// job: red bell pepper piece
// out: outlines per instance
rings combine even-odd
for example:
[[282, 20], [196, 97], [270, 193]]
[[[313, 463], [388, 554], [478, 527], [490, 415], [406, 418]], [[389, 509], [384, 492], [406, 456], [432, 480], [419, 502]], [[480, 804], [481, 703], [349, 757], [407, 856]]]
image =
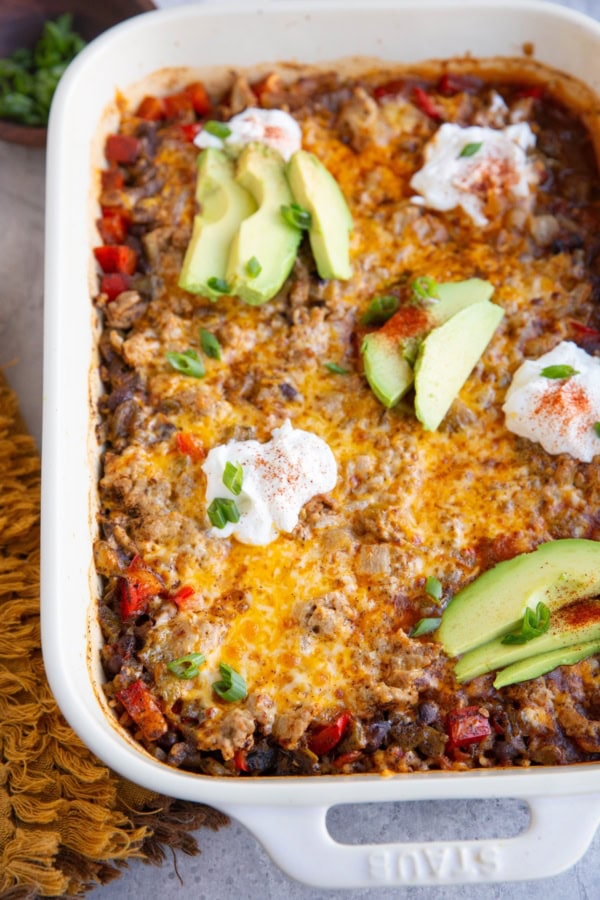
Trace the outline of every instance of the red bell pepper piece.
[[195, 593], [194, 589], [189, 586], [183, 586], [177, 590], [175, 594], [169, 598], [176, 604], [178, 608], [185, 606], [186, 601], [192, 597]]
[[490, 718], [482, 713], [480, 707], [470, 706], [451, 711], [448, 715], [446, 721], [446, 728], [449, 739], [446, 748], [448, 750], [480, 742], [491, 734]]
[[192, 143], [194, 139], [202, 129], [202, 124], [198, 122], [193, 122], [195, 123], [181, 124], [179, 127], [182, 138], [185, 142]]
[[164, 584], [161, 578], [154, 572], [145, 566], [139, 557], [134, 557], [124, 574], [119, 580], [120, 600], [120, 612], [123, 620], [146, 613], [150, 598], [163, 592]]
[[234, 766], [238, 771], [249, 772], [250, 770], [246, 760], [247, 752], [246, 750], [239, 749], [235, 751], [233, 759]]
[[177, 432], [175, 436], [176, 446], [178, 451], [188, 456], [195, 461], [201, 461], [205, 459], [206, 455], [206, 451], [204, 445], [200, 439], [193, 434], [186, 432]]
[[544, 96], [544, 87], [540, 85], [532, 85], [518, 89], [515, 93], [515, 98], [532, 98], [535, 100], [541, 100]]
[[139, 139], [133, 136], [117, 134], [112, 134], [107, 137], [105, 148], [105, 156], [108, 161], [123, 164], [129, 164], [134, 162], [140, 154], [141, 148], [141, 143]]
[[118, 273], [109, 273], [101, 275], [100, 286], [100, 291], [108, 296], [108, 302], [114, 301], [118, 295], [124, 291], [129, 289], [130, 285], [130, 281], [129, 276]]
[[193, 113], [194, 109], [192, 101], [189, 95], [183, 91], [166, 96], [163, 101], [166, 119], [174, 119], [183, 118]]
[[362, 750], [353, 750], [342, 754], [337, 757], [333, 761], [333, 765], [337, 768], [342, 768], [346, 765], [351, 763], [357, 760], [361, 756]]
[[431, 118], [437, 121], [441, 121], [441, 114], [430, 95], [423, 89], [419, 87], [414, 87], [412, 94], [412, 101], [421, 111]]
[[308, 745], [310, 750], [314, 753], [320, 756], [330, 752], [341, 740], [350, 722], [351, 716], [347, 713], [342, 713], [332, 724], [324, 726], [309, 738]]
[[401, 79], [393, 79], [375, 88], [373, 92], [374, 97], [378, 100], [388, 96], [393, 96], [402, 92], [406, 86], [406, 82]]
[[200, 117], [206, 116], [211, 111], [211, 101], [202, 82], [194, 82], [186, 86], [183, 93], [189, 98], [196, 114]]
[[580, 334], [595, 338], [600, 338], [600, 331], [589, 326], [587, 326], [575, 320], [570, 320], [569, 324], [573, 329], [575, 331]]
[[121, 703], [131, 718], [138, 726], [147, 740], [156, 741], [167, 732], [168, 726], [158, 702], [151, 693], [149, 689], [142, 680], [137, 680], [115, 695]]
[[105, 244], [122, 244], [127, 235], [128, 227], [128, 218], [119, 212], [115, 212], [108, 215], [103, 209], [103, 217], [97, 221], [98, 230]]
[[104, 191], [119, 190], [124, 186], [125, 180], [124, 174], [118, 167], [114, 166], [101, 172], [101, 186]]
[[150, 121], [159, 121], [165, 117], [165, 111], [163, 99], [153, 96], [146, 95], [141, 101], [136, 111], [136, 116]]
[[94, 255], [101, 268], [104, 273], [112, 273], [117, 272], [122, 274], [131, 275], [135, 272], [137, 264], [137, 253], [133, 249], [126, 245], [121, 244], [117, 245], [103, 246], [94, 248]]

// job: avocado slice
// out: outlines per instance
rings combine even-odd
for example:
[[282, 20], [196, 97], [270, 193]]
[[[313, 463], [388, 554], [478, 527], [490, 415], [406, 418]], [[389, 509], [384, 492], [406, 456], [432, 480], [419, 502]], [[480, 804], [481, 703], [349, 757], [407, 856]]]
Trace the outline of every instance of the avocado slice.
[[418, 349], [419, 342], [433, 329], [443, 324], [463, 309], [475, 303], [489, 300], [494, 289], [490, 282], [475, 278], [459, 282], [439, 283], [436, 288], [437, 300], [428, 304], [405, 304], [378, 331], [370, 333], [364, 338], [361, 348], [366, 379], [377, 398], [388, 408], [393, 407], [408, 391], [414, 380], [413, 357]]
[[540, 601], [547, 605], [551, 613], [573, 602], [600, 594], [600, 542], [582, 539], [562, 539], [541, 544], [534, 552], [522, 554], [498, 564], [457, 593], [443, 612], [441, 624], [437, 634], [445, 652], [450, 656], [457, 656], [504, 635], [516, 628], [528, 607], [534, 610]]
[[486, 300], [471, 305], [454, 314], [448, 321], [431, 331], [421, 344], [415, 365], [415, 413], [427, 431], [435, 431], [438, 427], [487, 346], [504, 314], [500, 307]]
[[231, 244], [227, 268], [226, 279], [232, 293], [252, 305], [261, 305], [277, 294], [292, 269], [302, 235], [301, 230], [288, 223], [281, 214], [281, 207], [292, 204], [293, 199], [285, 174], [285, 164], [279, 153], [267, 146], [259, 143], [251, 143], [246, 146], [238, 161], [237, 172], [237, 183], [251, 194], [258, 208], [250, 217], [243, 220]]
[[593, 599], [576, 602], [560, 609], [551, 616], [549, 630], [524, 644], [502, 644], [503, 638], [497, 638], [471, 650], [462, 657], [455, 666], [455, 674], [459, 682], [466, 682], [482, 674], [521, 662], [527, 659], [592, 641], [600, 641], [600, 600]]
[[536, 678], [562, 665], [572, 665], [600, 652], [600, 640], [596, 640], [564, 648], [557, 649], [531, 657], [509, 666], [498, 673], [493, 686], [497, 689], [513, 684]]
[[215, 278], [223, 281], [226, 276], [227, 262], [232, 241], [242, 221], [255, 212], [256, 204], [250, 194], [235, 181], [234, 165], [220, 149], [208, 148], [199, 155], [196, 191], [196, 197], [200, 211], [194, 218], [192, 235], [186, 251], [179, 279], [179, 286], [190, 292], [216, 300], [223, 294], [212, 289], [207, 282]]
[[349, 233], [354, 225], [345, 199], [336, 180], [315, 155], [300, 149], [292, 157], [287, 168], [287, 176], [295, 200], [311, 213], [311, 225], [308, 231], [311, 248], [316, 264], [319, 276], [324, 279], [337, 279], [348, 280], [352, 275], [349, 257]]

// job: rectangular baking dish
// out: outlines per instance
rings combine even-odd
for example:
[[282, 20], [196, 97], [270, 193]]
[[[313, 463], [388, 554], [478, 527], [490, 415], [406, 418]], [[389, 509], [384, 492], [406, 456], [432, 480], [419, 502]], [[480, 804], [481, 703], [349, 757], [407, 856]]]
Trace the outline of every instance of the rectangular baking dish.
[[[150, 758], [118, 727], [102, 703], [94, 607], [97, 589], [93, 574], [94, 498], [99, 455], [94, 432], [97, 382], [94, 348], [95, 315], [89, 299], [95, 284], [91, 254], [95, 200], [93, 170], [101, 164], [102, 139], [116, 124], [115, 94], [163, 67], [243, 66], [281, 60], [319, 63], [358, 55], [408, 63], [434, 57], [453, 57], [468, 53], [478, 57], [519, 56], [530, 43], [538, 60], [581, 79], [600, 95], [600, 25], [576, 13], [542, 2], [511, 2], [427, 0], [302, 3], [292, 2], [250, 6], [188, 6], [146, 14], [112, 29], [81, 54], [62, 81], [53, 106], [49, 133], [47, 175], [42, 555], [42, 631], [46, 672], [58, 703], [75, 731], [102, 760], [130, 780], [171, 796], [208, 803], [240, 819], [263, 842], [275, 860], [293, 877], [323, 887], [346, 887], [460, 883], [548, 877], [572, 865], [586, 851], [600, 819], [600, 764], [559, 768], [415, 774], [384, 778], [379, 776], [231, 779], [202, 776], [173, 769]], [[527, 833], [508, 840], [345, 846], [332, 841], [324, 823], [328, 807], [341, 803], [496, 797], [525, 798], [532, 811]]]

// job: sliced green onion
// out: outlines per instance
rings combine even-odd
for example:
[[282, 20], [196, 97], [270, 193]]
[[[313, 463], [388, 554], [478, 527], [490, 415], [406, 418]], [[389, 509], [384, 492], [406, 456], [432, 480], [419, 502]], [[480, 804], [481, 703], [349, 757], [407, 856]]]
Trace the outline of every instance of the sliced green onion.
[[235, 502], [229, 498], [215, 498], [208, 507], [207, 514], [213, 526], [220, 529], [224, 528], [229, 523], [237, 523], [240, 518], [240, 513]]
[[203, 351], [208, 357], [219, 360], [221, 359], [221, 346], [217, 338], [209, 331], [201, 327], [200, 332], [200, 342]]
[[236, 496], [241, 493], [243, 482], [243, 469], [241, 464], [228, 461], [226, 464], [222, 480], [224, 485]]
[[349, 370], [337, 363], [333, 362], [326, 362], [323, 366], [331, 372], [335, 374], [339, 374], [344, 375], [349, 374]]
[[442, 595], [442, 585], [440, 581], [437, 577], [433, 576], [428, 576], [426, 580], [425, 587], [425, 592], [431, 597], [437, 600], [441, 599]]
[[178, 678], [183, 679], [188, 679], [196, 677], [199, 673], [200, 667], [204, 665], [206, 661], [205, 656], [201, 653], [191, 653], [167, 663], [167, 669]]
[[411, 287], [413, 294], [413, 299], [417, 300], [421, 300], [437, 299], [437, 282], [433, 279], [427, 276], [420, 276], [412, 282]]
[[166, 358], [171, 367], [177, 371], [188, 376], [198, 378], [202, 378], [205, 374], [204, 364], [195, 351], [190, 349], [182, 352], [166, 352]]
[[210, 120], [204, 123], [203, 130], [217, 138], [224, 139], [231, 135], [231, 130], [228, 125], [222, 122], [214, 120]]
[[229, 294], [230, 289], [228, 284], [226, 280], [221, 278], [216, 277], [212, 277], [207, 280], [207, 286], [215, 292], [225, 294]]
[[252, 256], [248, 261], [246, 265], [246, 271], [250, 278], [256, 278], [260, 274], [262, 270], [262, 266], [256, 256]]
[[281, 205], [281, 214], [285, 221], [292, 226], [302, 230], [306, 230], [310, 228], [312, 223], [312, 217], [310, 212], [295, 202], [289, 205]]
[[244, 678], [230, 666], [224, 663], [220, 663], [219, 667], [221, 679], [213, 683], [213, 688], [220, 698], [228, 702], [234, 702], [245, 699], [247, 695], [247, 687]]
[[382, 325], [399, 309], [399, 302], [398, 298], [392, 295], [383, 295], [374, 298], [360, 320], [360, 324], [365, 326], [374, 325]]
[[436, 631], [441, 622], [441, 617], [432, 617], [430, 618], [423, 618], [418, 621], [409, 635], [411, 637], [418, 637]]
[[600, 422], [595, 422], [593, 428], [594, 430], [596, 435], [599, 437], [600, 437]]
[[548, 366], [541, 370], [540, 374], [544, 377], [552, 379], [565, 379], [573, 376], [579, 374], [579, 372], [569, 365], [562, 365], [554, 365]]
[[481, 149], [483, 142], [478, 142], [474, 143], [469, 143], [464, 146], [459, 154], [459, 158], [470, 157], [474, 156], [477, 152]]
[[516, 629], [512, 632], [508, 634], [502, 639], [501, 643], [506, 645], [519, 644], [523, 644], [545, 633], [549, 629], [550, 615], [550, 610], [541, 600], [537, 605], [535, 609], [527, 608], [523, 618]]

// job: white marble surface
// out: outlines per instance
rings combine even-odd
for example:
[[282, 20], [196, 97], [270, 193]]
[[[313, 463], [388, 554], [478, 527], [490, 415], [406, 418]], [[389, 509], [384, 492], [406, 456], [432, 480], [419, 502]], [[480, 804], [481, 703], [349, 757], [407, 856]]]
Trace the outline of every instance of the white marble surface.
[[[19, 394], [26, 421], [39, 442], [41, 431], [42, 388], [41, 383], [44, 199], [44, 151], [0, 143], [0, 231], [2, 246], [0, 257], [0, 365]], [[169, 856], [160, 870], [134, 862], [119, 881], [93, 891], [98, 900], [137, 900], [141, 897], [176, 897], [186, 900], [236, 900], [247, 897], [302, 899], [340, 897], [340, 892], [312, 889], [289, 879], [274, 865], [257, 841], [240, 825], [235, 823], [217, 833], [200, 831], [197, 836], [203, 852], [198, 858], [177, 856], [177, 872]], [[517, 801], [461, 801], [457, 802], [373, 805], [365, 807], [338, 807], [330, 813], [329, 825], [338, 839], [352, 843], [431, 838], [448, 839], [513, 836], [525, 827], [527, 820], [526, 808]], [[487, 886], [394, 889], [378, 888], [343, 892], [344, 896], [374, 900], [402, 896], [420, 900], [460, 900], [503, 898], [514, 900], [563, 900], [600, 898], [600, 832], [581, 861], [564, 875], [536, 882]], [[565, 0], [564, 4], [579, 9], [600, 19], [600, 0]], [[159, 5], [171, 6], [182, 0], [159, 0]]]

